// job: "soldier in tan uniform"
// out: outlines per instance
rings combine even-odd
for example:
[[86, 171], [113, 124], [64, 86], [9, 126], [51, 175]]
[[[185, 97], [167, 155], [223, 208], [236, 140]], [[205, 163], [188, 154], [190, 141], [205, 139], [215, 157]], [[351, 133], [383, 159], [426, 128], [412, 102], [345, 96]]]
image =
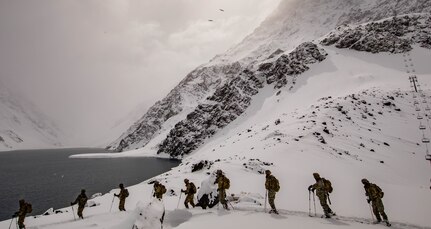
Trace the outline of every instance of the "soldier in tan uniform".
[[230, 187], [230, 180], [226, 177], [224, 175], [222, 171], [223, 170], [217, 170], [217, 176], [215, 181], [214, 184], [218, 184], [218, 193], [219, 201], [223, 206], [226, 210], [229, 210], [226, 199], [226, 189], [229, 189]]
[[120, 199], [119, 206], [119, 210], [122, 211], [126, 211], [124, 206], [125, 204], [125, 200], [129, 195], [129, 193], [127, 189], [125, 189], [123, 184], [121, 184], [123, 183], [119, 184], [120, 189], [120, 193], [118, 194], [114, 194], [114, 196], [119, 198]]
[[[320, 203], [323, 209], [325, 217], [327, 218], [331, 218], [331, 215], [335, 215], [336, 214], [332, 211], [327, 202], [328, 196], [331, 191], [332, 193], [332, 187], [330, 187], [330, 183], [329, 181], [325, 179], [320, 177], [321, 176], [317, 173], [313, 173], [313, 177], [315, 178], [316, 182], [315, 184], [309, 186], [308, 190], [314, 192], [314, 190], [316, 190], [316, 194], [318, 197], [320, 201]], [[329, 182], [329, 188], [327, 184], [327, 183]]]
[[270, 170], [266, 170], [265, 172], [266, 176], [265, 188], [266, 188], [268, 196], [268, 201], [271, 207], [271, 209], [269, 213], [273, 213], [278, 214], [278, 212], [276, 209], [274, 201], [275, 201], [276, 192], [278, 192], [280, 188], [279, 183], [279, 181], [272, 175]]
[[160, 200], [162, 200], [164, 192], [165, 193], [166, 193], [166, 189], [165, 186], [160, 183], [161, 182], [155, 181], [154, 186], [153, 184], [154, 191], [153, 196]]
[[81, 192], [80, 196], [79, 194], [78, 196], [74, 202], [71, 202], [71, 205], [78, 204], [78, 209], [77, 213], [79, 218], [83, 219], [83, 214], [82, 214], [88, 199], [85, 193], [86, 192], [85, 189], [82, 189]]
[[388, 218], [384, 210], [384, 206], [382, 200], [384, 194], [380, 187], [375, 184], [371, 183], [366, 179], [365, 178], [360, 181], [363, 183], [364, 187], [366, 193], [365, 194], [368, 198], [367, 197], [367, 202], [372, 204], [373, 212], [376, 217], [376, 223], [380, 223], [382, 221], [381, 218], [382, 217], [387, 226], [391, 226], [388, 220]]
[[186, 198], [184, 202], [185, 207], [188, 208], [188, 202], [193, 208], [195, 207], [194, 200], [194, 194], [197, 192], [196, 187], [193, 182], [189, 182], [189, 180], [187, 179], [185, 179], [184, 182], [186, 186], [186, 188], [185, 190], [181, 190], [181, 192], [184, 192], [186, 196]]
[[13, 217], [18, 217], [18, 225], [20, 229], [26, 228], [25, 227], [24, 222], [26, 214], [32, 212], [32, 205], [28, 203], [26, 203], [24, 199], [21, 199], [19, 202], [19, 207], [20, 205], [19, 211], [15, 213]]

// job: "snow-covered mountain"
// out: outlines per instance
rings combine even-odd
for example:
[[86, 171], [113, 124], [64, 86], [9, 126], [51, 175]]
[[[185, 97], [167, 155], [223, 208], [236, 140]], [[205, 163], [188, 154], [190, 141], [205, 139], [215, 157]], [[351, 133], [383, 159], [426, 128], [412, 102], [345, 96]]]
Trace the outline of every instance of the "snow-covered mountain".
[[[300, 1], [282, 1], [277, 10], [258, 28], [242, 42], [223, 54], [216, 57], [208, 63], [199, 67], [193, 71], [163, 99], [150, 108], [146, 114], [134, 124], [114, 142], [106, 148], [118, 151], [125, 151], [144, 147], [174, 156], [188, 153], [197, 148], [201, 142], [228, 124], [243, 112], [252, 98], [264, 85], [274, 83], [276, 88], [287, 87], [293, 89], [296, 76], [309, 68], [307, 61], [297, 60], [292, 60], [290, 55], [294, 55], [298, 46], [305, 42], [310, 42], [321, 37], [339, 26], [348, 24], [352, 25], [379, 20], [393, 16], [411, 13], [431, 13], [431, 2], [424, 0], [407, 1], [371, 0], [356, 1], [350, 0], [302, 0]], [[217, 116], [206, 114], [198, 127], [194, 122], [195, 117], [210, 110]], [[257, 87], [254, 91], [244, 96], [242, 87]], [[417, 28], [424, 33], [425, 44], [427, 35], [425, 28]], [[284, 67], [289, 62], [295, 62], [296, 66]], [[252, 81], [239, 79], [253, 78], [254, 85], [247, 85]], [[271, 65], [275, 65], [274, 69], [265, 70]], [[303, 55], [315, 55], [306, 51]], [[226, 97], [226, 93], [231, 93], [230, 98]], [[422, 22], [422, 27], [430, 24]], [[193, 122], [193, 127], [188, 124]]]
[[7, 87], [0, 83], [0, 151], [8, 150], [27, 149], [60, 147], [64, 141], [61, 131], [56, 126], [49, 118], [41, 113], [37, 109], [32, 103], [8, 90]]
[[[168, 172], [136, 185], [129, 187], [130, 196], [126, 201], [127, 212], [108, 211], [118, 189], [92, 199], [92, 207], [85, 208], [85, 220], [72, 221], [71, 208], [65, 208], [58, 214], [26, 219], [28, 225], [43, 228], [129, 228], [147, 216], [142, 210], [142, 202], [151, 202], [152, 182], [157, 180], [164, 184], [168, 191], [162, 199], [166, 213], [163, 228], [255, 228], [310, 228], [371, 229], [382, 225], [373, 225], [361, 180], [366, 178], [383, 188], [385, 209], [394, 228], [416, 229], [421, 228], [429, 229], [431, 206], [430, 189], [430, 164], [424, 159], [427, 152], [427, 138], [431, 138], [431, 51], [429, 46], [431, 39], [430, 1], [348, 0], [296, 0], [282, 2], [278, 10], [240, 44], [192, 72], [164, 99], [156, 104], [118, 140], [111, 144], [109, 148], [127, 152], [92, 155], [77, 155], [73, 157], [117, 157], [162, 156], [183, 158], [182, 163]], [[229, 198], [233, 212], [216, 209], [183, 209], [180, 191], [184, 186], [183, 179], [187, 178], [201, 189], [205, 189], [205, 182], [218, 169], [222, 169], [230, 181]], [[309, 218], [309, 211], [314, 213], [313, 200], [306, 188], [315, 182], [312, 175], [315, 171], [330, 180], [334, 188], [331, 208], [339, 215], [334, 219]], [[262, 174], [268, 168], [279, 179], [281, 188], [276, 197], [275, 203], [281, 214], [276, 216], [264, 213], [265, 191], [265, 178]], [[408, 77], [413, 75], [417, 76], [422, 91], [413, 91]], [[321, 216], [322, 212], [316, 197], [317, 216]], [[0, 222], [0, 228], [6, 228], [10, 221]]]

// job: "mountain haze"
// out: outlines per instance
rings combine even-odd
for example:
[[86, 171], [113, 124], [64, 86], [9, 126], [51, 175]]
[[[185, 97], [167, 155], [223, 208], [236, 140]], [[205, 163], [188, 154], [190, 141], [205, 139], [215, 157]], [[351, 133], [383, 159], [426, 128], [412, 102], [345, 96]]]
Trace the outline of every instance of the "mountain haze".
[[39, 148], [47, 148], [60, 147], [64, 142], [64, 137], [62, 133], [50, 119], [50, 118], [41, 113], [32, 103], [8, 90], [6, 86], [0, 83], [0, 151], [5, 150], [30, 149]]

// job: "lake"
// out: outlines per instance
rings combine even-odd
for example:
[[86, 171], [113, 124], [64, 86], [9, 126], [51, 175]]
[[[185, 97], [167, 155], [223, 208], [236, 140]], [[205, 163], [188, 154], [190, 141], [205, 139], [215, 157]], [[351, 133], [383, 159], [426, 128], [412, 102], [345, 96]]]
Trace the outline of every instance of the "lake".
[[141, 182], [145, 180], [165, 172], [178, 165], [180, 161], [166, 159], [150, 158], [81, 159], [69, 158], [70, 155], [88, 153], [108, 153], [103, 149], [81, 149], [20, 150], [16, 151], [0, 152], [0, 220], [9, 219], [19, 208], [18, 200], [23, 199], [32, 204], [33, 212], [29, 215], [34, 215], [41, 214], [52, 207], [55, 209], [70, 206], [70, 202], [75, 200], [81, 189], [86, 189], [87, 196], [90, 197], [95, 193], [106, 193], [113, 189], [118, 188], [118, 183], [123, 183], [127, 187]]

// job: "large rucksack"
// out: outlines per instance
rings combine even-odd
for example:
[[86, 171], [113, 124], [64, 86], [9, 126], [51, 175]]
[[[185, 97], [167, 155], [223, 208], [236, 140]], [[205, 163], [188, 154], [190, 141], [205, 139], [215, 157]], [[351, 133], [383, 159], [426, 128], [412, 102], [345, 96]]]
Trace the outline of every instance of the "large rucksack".
[[191, 187], [191, 194], [195, 194], [197, 192], [196, 185], [195, 187], [194, 183], [190, 183]]
[[384, 194], [384, 193], [381, 189], [380, 187], [375, 184], [372, 185], [376, 188], [377, 194], [380, 198], [383, 198]]
[[226, 177], [224, 175], [223, 180], [223, 189], [229, 189], [230, 187], [230, 180]]
[[124, 197], [128, 197], [129, 195], [128, 189], [125, 189], [124, 195], [126, 196]]
[[274, 190], [276, 192], [278, 192], [280, 190], [280, 186], [279, 182], [277, 178], [273, 177], [274, 181], [273, 179], [272, 186], [274, 187], [271, 187], [273, 191]]
[[31, 213], [32, 211], [32, 205], [28, 203], [25, 205], [27, 205], [26, 208], [26, 213]]
[[332, 193], [333, 190], [332, 185], [330, 181], [324, 178], [322, 178], [324, 186], [325, 191], [328, 193]]
[[165, 186], [160, 184], [161, 186], [161, 190], [162, 194], [166, 193], [167, 190]]

